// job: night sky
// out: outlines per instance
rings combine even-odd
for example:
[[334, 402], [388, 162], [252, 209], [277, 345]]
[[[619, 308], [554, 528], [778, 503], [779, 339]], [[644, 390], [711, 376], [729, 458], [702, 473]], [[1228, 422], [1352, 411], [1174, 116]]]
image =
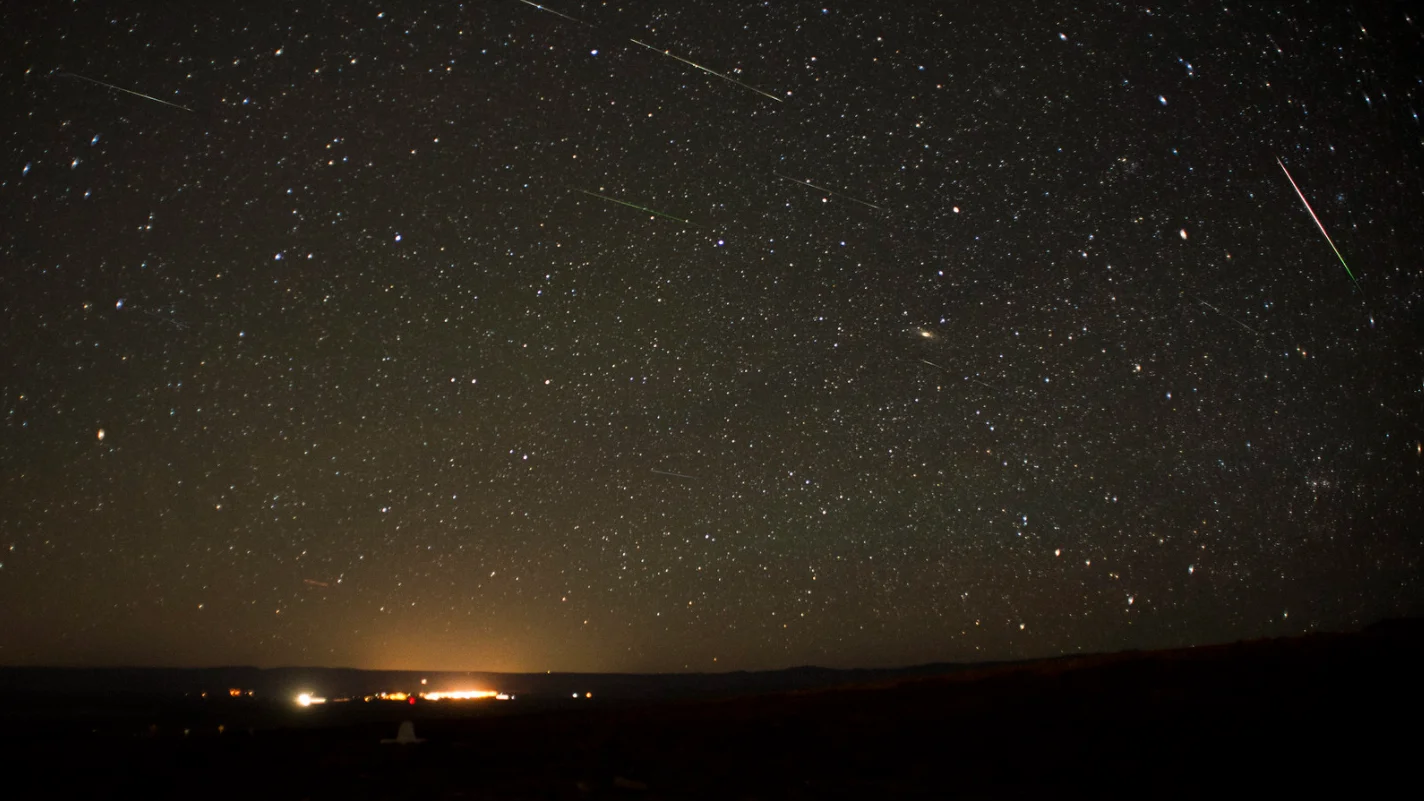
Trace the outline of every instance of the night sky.
[[1347, 628], [1424, 610], [1424, 325], [1424, 38], [1407, 9], [1320, 2], [1293, 9], [1206, 4], [569, 2], [175, 4], [83, 1], [7, 8], [0, 160], [0, 664], [345, 666], [397, 669], [640, 671], [872, 666], [1176, 646]]

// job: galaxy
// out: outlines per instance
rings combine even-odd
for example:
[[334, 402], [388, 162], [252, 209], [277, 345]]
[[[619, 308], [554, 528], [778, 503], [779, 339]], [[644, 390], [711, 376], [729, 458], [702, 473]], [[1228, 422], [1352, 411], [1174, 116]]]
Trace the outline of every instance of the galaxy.
[[1188, 646], [1357, 628], [1424, 610], [1424, 327], [1424, 126], [1420, 20], [1400, 5], [1211, 6], [1036, 3], [571, 2], [158, 4], [30, 3], [7, 14], [6, 124], [0, 127], [0, 665], [337, 666], [390, 670], [719, 672], [796, 666], [875, 667]]

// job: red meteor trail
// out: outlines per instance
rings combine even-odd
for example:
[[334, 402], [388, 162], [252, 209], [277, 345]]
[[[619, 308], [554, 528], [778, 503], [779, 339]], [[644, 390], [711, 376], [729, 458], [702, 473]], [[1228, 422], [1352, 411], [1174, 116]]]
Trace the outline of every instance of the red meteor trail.
[[1334, 251], [1349, 276], [1359, 289], [1358, 282], [1338, 249], [1330, 238], [1323, 225], [1315, 213], [1302, 192], [1279, 157], [1277, 161], [1309, 213]]

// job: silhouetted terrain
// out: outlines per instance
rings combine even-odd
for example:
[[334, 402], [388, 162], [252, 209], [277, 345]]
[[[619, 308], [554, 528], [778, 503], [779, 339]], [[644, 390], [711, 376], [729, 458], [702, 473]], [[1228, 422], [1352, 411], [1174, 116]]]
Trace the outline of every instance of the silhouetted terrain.
[[400, 688], [419, 688], [421, 678], [428, 678], [432, 686], [478, 686], [526, 696], [566, 696], [575, 691], [596, 693], [600, 697], [622, 700], [660, 700], [710, 697], [819, 688], [908, 676], [945, 674], [967, 666], [952, 664], [934, 664], [907, 668], [844, 670], [810, 667], [760, 672], [659, 674], [505, 673], [421, 671], [372, 671], [342, 668], [274, 668], [230, 667], [201, 669], [0, 667], [0, 695], [19, 693], [57, 697], [81, 695], [110, 696], [221, 694], [234, 687], [254, 691], [254, 698], [288, 700], [301, 691], [316, 691], [329, 696], [361, 695]]
[[[1075, 657], [1007, 665], [867, 674], [803, 670], [720, 679], [748, 687], [820, 686], [708, 700], [560, 699], [551, 694], [507, 703], [352, 703], [297, 710], [288, 702], [128, 694], [123, 703], [71, 696], [6, 693], [4, 752], [7, 797], [162, 798], [579, 798], [712, 799], [951, 797], [957, 798], [1238, 796], [1248, 793], [1321, 795], [1337, 790], [1362, 798], [1413, 786], [1422, 693], [1418, 677], [1424, 625], [1411, 621], [1382, 624], [1359, 634], [1323, 635], [1171, 651]], [[420, 745], [381, 745], [403, 719], [414, 719]], [[728, 687], [712, 680], [663, 677], [684, 690], [696, 684], [715, 696]], [[5, 687], [14, 688], [21, 672], [5, 671]], [[854, 683], [828, 688], [830, 674]], [[41, 697], [54, 706], [37, 720]]]

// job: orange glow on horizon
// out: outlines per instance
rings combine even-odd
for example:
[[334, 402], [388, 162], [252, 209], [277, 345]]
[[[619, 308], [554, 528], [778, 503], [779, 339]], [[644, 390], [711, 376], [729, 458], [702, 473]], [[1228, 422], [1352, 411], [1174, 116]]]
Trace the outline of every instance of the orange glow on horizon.
[[421, 693], [420, 697], [430, 701], [445, 700], [471, 700], [493, 698], [499, 694], [495, 691], [481, 690], [457, 690], [455, 691], [438, 691]]
[[490, 699], [511, 700], [513, 696], [495, 690], [452, 690], [450, 691], [434, 691], [426, 693], [409, 693], [401, 691], [391, 692], [381, 692], [371, 695], [336, 698], [317, 697], [310, 693], [303, 693], [297, 696], [295, 700], [298, 705], [304, 707], [318, 704], [347, 702], [359, 699], [368, 703], [372, 701], [391, 701], [400, 703], [415, 704], [418, 699], [430, 701], [457, 701]]

